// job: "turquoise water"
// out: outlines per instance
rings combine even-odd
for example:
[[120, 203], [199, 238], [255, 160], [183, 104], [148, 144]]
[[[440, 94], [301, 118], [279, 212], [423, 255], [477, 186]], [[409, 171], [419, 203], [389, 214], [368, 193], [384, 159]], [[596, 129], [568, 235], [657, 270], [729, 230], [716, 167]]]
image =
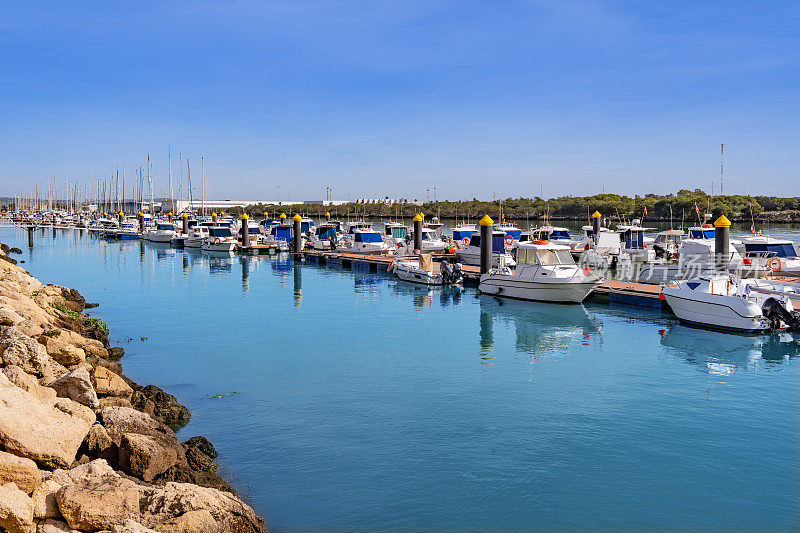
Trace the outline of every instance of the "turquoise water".
[[461, 531], [605, 529], [665, 530], [730, 529], [789, 530], [798, 528], [798, 399], [800, 336], [744, 337], [684, 328], [668, 315], [646, 309], [591, 304], [581, 307], [502, 301], [478, 295], [474, 289], [430, 290], [373, 274], [291, 263], [286, 257], [217, 257], [140, 242], [107, 243], [73, 230], [39, 232], [30, 251], [23, 231], [4, 227], [0, 240], [23, 249], [24, 266], [43, 281], [74, 287], [100, 307], [91, 312], [109, 322], [114, 343], [125, 347], [124, 370], [136, 382], [157, 384], [177, 396], [194, 414], [179, 436], [206, 435], [217, 447], [222, 467], [275, 531], [320, 530]]

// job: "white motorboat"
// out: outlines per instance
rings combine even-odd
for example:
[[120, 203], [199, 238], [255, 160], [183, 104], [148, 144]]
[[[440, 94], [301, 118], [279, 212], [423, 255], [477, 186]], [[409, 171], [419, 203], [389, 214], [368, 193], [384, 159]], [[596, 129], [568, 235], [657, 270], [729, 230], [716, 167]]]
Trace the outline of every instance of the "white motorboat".
[[[459, 245], [460, 247], [456, 252], [457, 259], [467, 265], [479, 266], [481, 263], [481, 235], [477, 233], [470, 237], [467, 245]], [[498, 266], [501, 262], [507, 266], [513, 266], [515, 262], [511, 254], [506, 251], [506, 238], [511, 239], [511, 237], [500, 231], [493, 231], [492, 236], [492, 266]]]
[[174, 224], [170, 223], [158, 222], [148, 235], [148, 240], [152, 242], [163, 243], [169, 243], [175, 235], [176, 233]]
[[447, 262], [438, 263], [434, 263], [430, 254], [420, 254], [417, 260], [394, 261], [388, 266], [388, 271], [397, 275], [400, 280], [427, 285], [451, 285], [461, 283], [462, 279], [462, 271], [459, 263], [452, 264]]
[[383, 240], [391, 247], [397, 249], [405, 248], [410, 240], [408, 227], [400, 223], [392, 221], [389, 221], [384, 224]]
[[494, 224], [494, 230], [503, 232], [509, 239], [506, 240], [506, 244], [509, 250], [511, 249], [512, 245], [520, 240], [522, 234], [522, 230], [515, 225], [503, 223]]
[[204, 251], [217, 252], [233, 252], [236, 246], [237, 241], [231, 230], [229, 225], [223, 226], [214, 226], [209, 229], [209, 235], [203, 240], [202, 249]]
[[[441, 239], [434, 229], [426, 227], [423, 227], [421, 233], [421, 252], [442, 252], [448, 244], [445, 241]], [[411, 239], [406, 239], [403, 246], [397, 246], [398, 253], [405, 255], [409, 255], [413, 253], [414, 249], [413, 234]]]
[[368, 229], [354, 229], [352, 234], [350, 234], [346, 244], [340, 251], [361, 254], [378, 254], [393, 253], [394, 249], [389, 246], [382, 238], [381, 234], [370, 228]]
[[685, 324], [710, 328], [746, 332], [760, 332], [788, 328], [795, 331], [800, 330], [800, 314], [795, 310], [793, 300], [800, 303], [800, 285], [756, 279], [744, 279], [728, 274], [712, 274], [691, 279], [667, 286], [662, 289], [662, 295], [680, 321]]
[[601, 283], [600, 278], [589, 268], [576, 265], [568, 246], [549, 243], [539, 244], [520, 244], [517, 250], [517, 265], [515, 269], [502, 265], [480, 276], [479, 290], [483, 293], [519, 299], [563, 303], [581, 303], [591, 291]]
[[572, 248], [576, 245], [578, 241], [572, 238], [567, 228], [548, 225], [544, 225], [529, 232], [523, 232], [519, 239], [519, 243], [540, 240], [547, 240], [554, 244], [566, 245]]
[[650, 228], [642, 227], [638, 219], [634, 219], [631, 224], [621, 225], [617, 227], [621, 244], [620, 249], [620, 255], [626, 255], [632, 261], [637, 261], [641, 262], [655, 260], [655, 252], [648, 246], [653, 244], [655, 239], [645, 236], [645, 232], [654, 230], [656, 228]]
[[323, 222], [319, 225], [314, 227], [311, 231], [309, 236], [309, 240], [314, 250], [328, 250], [335, 249], [339, 243], [341, 237], [339, 231], [339, 224], [335, 222]]
[[203, 225], [202, 224], [194, 226], [189, 230], [189, 234], [184, 241], [184, 246], [190, 248], [202, 248], [204, 240], [209, 237], [209, 226]]
[[757, 235], [742, 240], [745, 257], [754, 263], [761, 265], [777, 274], [800, 275], [800, 259], [792, 241], [765, 236]]

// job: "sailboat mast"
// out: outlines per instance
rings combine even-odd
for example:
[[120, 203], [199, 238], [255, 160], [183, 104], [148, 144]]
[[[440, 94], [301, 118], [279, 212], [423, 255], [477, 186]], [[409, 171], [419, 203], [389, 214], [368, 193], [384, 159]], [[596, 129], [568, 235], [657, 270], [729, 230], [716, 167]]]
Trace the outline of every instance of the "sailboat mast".
[[170, 211], [175, 211], [173, 200], [173, 193], [171, 175], [171, 148], [168, 144], [168, 183], [170, 198]]

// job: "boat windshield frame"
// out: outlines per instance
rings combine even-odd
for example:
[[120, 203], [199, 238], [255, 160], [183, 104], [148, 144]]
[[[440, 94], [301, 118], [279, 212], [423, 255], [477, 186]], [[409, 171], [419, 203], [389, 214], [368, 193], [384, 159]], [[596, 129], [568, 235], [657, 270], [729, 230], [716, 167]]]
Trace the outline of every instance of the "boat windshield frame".
[[538, 248], [520, 247], [517, 251], [517, 263], [534, 266], [576, 266], [575, 261], [569, 250], [565, 249], [547, 248]]

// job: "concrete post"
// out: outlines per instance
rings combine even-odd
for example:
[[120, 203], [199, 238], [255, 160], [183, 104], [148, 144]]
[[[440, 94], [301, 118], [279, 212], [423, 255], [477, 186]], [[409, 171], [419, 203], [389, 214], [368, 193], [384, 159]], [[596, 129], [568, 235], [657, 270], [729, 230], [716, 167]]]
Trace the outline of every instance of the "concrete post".
[[241, 218], [241, 246], [244, 248], [248, 248], [250, 243], [249, 236], [249, 229], [248, 225], [249, 221], [249, 217], [245, 212]]
[[331, 214], [328, 212], [326, 212], [325, 215], [327, 221], [330, 221], [331, 219]]
[[592, 215], [592, 223], [593, 239], [596, 243], [599, 236], [601, 225], [601, 215], [599, 211], [595, 211]]
[[139, 225], [139, 229], [140, 233], [144, 233], [145, 229], [145, 222], [144, 215], [141, 211], [138, 214]]
[[418, 214], [413, 217], [413, 235], [414, 251], [422, 252], [422, 236], [423, 220], [422, 215]]
[[716, 229], [715, 234], [715, 262], [717, 270], [721, 273], [727, 273], [730, 261], [730, 229], [731, 223], [723, 214], [714, 223]]
[[481, 250], [480, 273], [483, 274], [487, 273], [492, 266], [492, 237], [494, 221], [486, 214], [480, 221], [480, 242]]
[[184, 235], [188, 235], [189, 231], [188, 222], [189, 222], [188, 215], [187, 213], [183, 213], [182, 216], [182, 232]]
[[28, 245], [31, 249], [33, 246], [34, 238], [34, 226], [30, 224], [27, 228], [28, 238]]
[[293, 218], [293, 252], [298, 255], [302, 250], [301, 222], [302, 218], [299, 214], [295, 214]]
[[124, 216], [122, 212], [119, 212], [118, 215], [118, 222], [120, 226], [122, 225], [124, 220]]
[[212, 223], [216, 225], [218, 221], [218, 216], [216, 212], [212, 212]]

